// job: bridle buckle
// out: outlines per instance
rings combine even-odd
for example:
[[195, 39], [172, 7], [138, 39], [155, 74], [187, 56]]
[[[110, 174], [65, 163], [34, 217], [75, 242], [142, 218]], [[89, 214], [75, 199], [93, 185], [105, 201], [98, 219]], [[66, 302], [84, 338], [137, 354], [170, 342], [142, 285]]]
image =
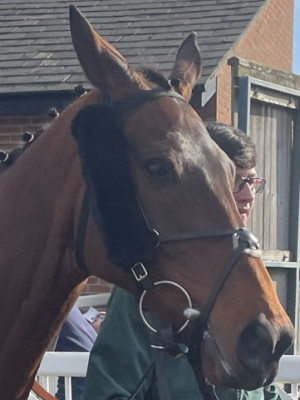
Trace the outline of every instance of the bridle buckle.
[[238, 230], [239, 242], [241, 243], [245, 243], [249, 249], [254, 250], [260, 249], [259, 248], [259, 244], [258, 240], [253, 233], [246, 228], [244, 227], [243, 227]]
[[137, 282], [140, 282], [144, 280], [148, 275], [148, 273], [146, 269], [143, 264], [144, 263], [139, 262], [135, 264], [134, 264], [132, 268], [131, 266], [131, 270]]

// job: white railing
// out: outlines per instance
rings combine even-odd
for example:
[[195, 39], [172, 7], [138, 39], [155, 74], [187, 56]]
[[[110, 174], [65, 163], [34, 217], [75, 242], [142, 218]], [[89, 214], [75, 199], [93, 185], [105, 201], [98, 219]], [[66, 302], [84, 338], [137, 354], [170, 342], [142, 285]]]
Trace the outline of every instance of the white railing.
[[[65, 384], [66, 400], [72, 400], [71, 387], [71, 377], [86, 377], [89, 353], [53, 352], [46, 352], [41, 364], [37, 375], [39, 383], [50, 393], [54, 395], [57, 389], [57, 376], [65, 376]], [[289, 393], [293, 400], [298, 400], [300, 397], [298, 386], [300, 383], [300, 356], [291, 356], [287, 355], [282, 357], [276, 382], [280, 388], [283, 388], [283, 384], [291, 384], [291, 393]], [[285, 397], [285, 392], [282, 393], [282, 398]]]
[[86, 377], [89, 353], [85, 352], [46, 352], [44, 356], [37, 374], [37, 380], [47, 391], [53, 395], [57, 392], [57, 383], [58, 377], [64, 377], [65, 383], [65, 400], [72, 400], [72, 386], [71, 377]]
[[88, 307], [93, 306], [105, 307], [109, 298], [111, 293], [107, 292], [109, 293], [104, 293], [88, 295], [84, 295], [79, 297], [76, 302], [76, 305], [80, 308]]
[[300, 386], [300, 355], [286, 355], [281, 358], [279, 368], [278, 374], [276, 380], [280, 387], [284, 384], [291, 384], [291, 390], [289, 393], [294, 400], [298, 400], [300, 397], [299, 384]]

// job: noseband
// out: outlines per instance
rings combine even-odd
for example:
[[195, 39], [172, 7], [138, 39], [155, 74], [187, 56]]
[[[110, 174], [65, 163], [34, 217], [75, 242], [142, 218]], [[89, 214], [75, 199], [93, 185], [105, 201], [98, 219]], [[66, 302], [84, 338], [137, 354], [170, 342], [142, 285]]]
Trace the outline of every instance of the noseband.
[[[137, 201], [140, 214], [147, 226], [153, 240], [153, 247], [158, 247], [161, 243], [165, 243], [186, 240], [227, 237], [231, 237], [233, 242], [233, 253], [225, 265], [212, 290], [205, 305], [201, 311], [193, 309], [191, 298], [184, 288], [175, 282], [169, 281], [159, 281], [153, 282], [148, 273], [148, 268], [143, 261], [138, 261], [131, 265], [126, 269], [131, 271], [136, 281], [141, 286], [141, 295], [139, 303], [139, 308], [142, 319], [148, 328], [155, 332], [158, 332], [148, 322], [145, 317], [143, 311], [143, 301], [146, 294], [149, 289], [161, 285], [170, 285], [175, 287], [183, 293], [187, 300], [187, 309], [183, 312], [186, 320], [177, 332], [173, 332], [173, 327], [159, 327], [158, 334], [160, 338], [160, 345], [156, 347], [168, 350], [172, 355], [176, 356], [187, 352], [187, 347], [178, 341], [178, 335], [187, 325], [192, 320], [194, 324], [194, 328], [188, 354], [190, 361], [194, 366], [199, 364], [198, 356], [203, 335], [206, 330], [209, 317], [215, 303], [229, 275], [235, 266], [239, 258], [246, 248], [255, 250], [259, 248], [257, 240], [252, 233], [245, 228], [204, 231], [198, 231], [182, 232], [164, 236], [159, 234], [156, 230], [152, 229], [149, 223], [146, 215], [139, 201]], [[122, 99], [113, 104], [115, 111], [120, 115], [138, 107], [146, 102], [151, 101], [160, 97], [173, 97], [181, 101], [185, 101], [179, 94], [173, 91], [167, 91], [157, 87], [156, 89], [143, 91], [129, 96]], [[77, 229], [76, 242], [76, 255], [77, 261], [83, 270], [87, 270], [84, 261], [84, 246], [86, 229], [89, 212], [89, 200], [87, 191], [84, 196]]]

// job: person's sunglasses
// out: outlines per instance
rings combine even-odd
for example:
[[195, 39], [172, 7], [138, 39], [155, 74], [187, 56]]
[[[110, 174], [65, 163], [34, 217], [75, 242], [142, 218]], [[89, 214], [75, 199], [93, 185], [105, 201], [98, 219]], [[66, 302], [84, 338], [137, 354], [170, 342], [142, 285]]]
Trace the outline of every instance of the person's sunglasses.
[[253, 194], [259, 194], [263, 192], [265, 186], [266, 180], [262, 178], [258, 177], [245, 178], [243, 177], [237, 177], [235, 181], [234, 186], [233, 193], [237, 193], [241, 192], [247, 182]]

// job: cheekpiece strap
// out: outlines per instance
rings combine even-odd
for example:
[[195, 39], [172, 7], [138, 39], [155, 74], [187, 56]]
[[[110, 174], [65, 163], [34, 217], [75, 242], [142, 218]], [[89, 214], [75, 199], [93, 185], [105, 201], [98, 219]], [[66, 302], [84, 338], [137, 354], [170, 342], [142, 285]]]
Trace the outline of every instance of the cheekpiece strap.
[[76, 235], [75, 252], [76, 259], [78, 264], [83, 271], [88, 272], [88, 268], [86, 267], [84, 255], [85, 243], [86, 230], [90, 209], [89, 204], [89, 200], [87, 191], [85, 190], [84, 194], [80, 213], [78, 223]]

